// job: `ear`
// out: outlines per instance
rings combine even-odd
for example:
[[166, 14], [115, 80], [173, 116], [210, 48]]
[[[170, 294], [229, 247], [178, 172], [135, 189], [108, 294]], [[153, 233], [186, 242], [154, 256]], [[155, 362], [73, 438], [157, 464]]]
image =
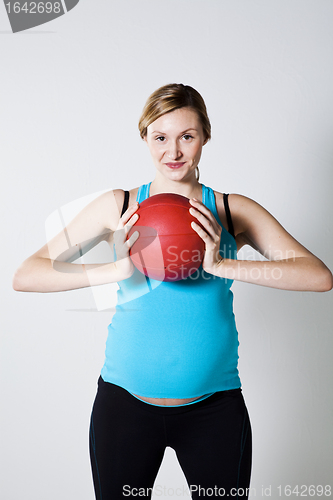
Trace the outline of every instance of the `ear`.
[[203, 143], [204, 146], [208, 141], [209, 140], [208, 137], [206, 137]]

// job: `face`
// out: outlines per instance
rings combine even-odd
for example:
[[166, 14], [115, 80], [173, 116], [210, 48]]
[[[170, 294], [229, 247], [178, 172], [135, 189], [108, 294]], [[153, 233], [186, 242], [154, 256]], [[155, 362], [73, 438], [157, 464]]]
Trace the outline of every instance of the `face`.
[[202, 147], [206, 142], [202, 126], [200, 120], [196, 111], [189, 107], [185, 107], [173, 111], [163, 115], [148, 126], [147, 130], [147, 134], [145, 138], [154, 163], [158, 171], [164, 176], [173, 180], [183, 180], [188, 179], [193, 175], [201, 157]]

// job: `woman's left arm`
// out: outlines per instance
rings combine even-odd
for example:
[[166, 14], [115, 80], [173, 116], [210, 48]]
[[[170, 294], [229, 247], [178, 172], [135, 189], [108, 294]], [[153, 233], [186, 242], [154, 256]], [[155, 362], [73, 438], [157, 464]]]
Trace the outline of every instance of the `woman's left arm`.
[[325, 264], [291, 236], [271, 214], [256, 202], [244, 196], [233, 194], [229, 196], [229, 204], [235, 231], [238, 249], [245, 244], [249, 245], [269, 260], [261, 261], [222, 259], [219, 253], [221, 233], [222, 229], [211, 212], [199, 201], [190, 200], [192, 206], [191, 213], [198, 219], [204, 230], [197, 224], [192, 224], [193, 228], [205, 242], [206, 249], [203, 262], [203, 268], [206, 272], [221, 277], [281, 289], [299, 291], [330, 291], [333, 287], [333, 279], [332, 274]]

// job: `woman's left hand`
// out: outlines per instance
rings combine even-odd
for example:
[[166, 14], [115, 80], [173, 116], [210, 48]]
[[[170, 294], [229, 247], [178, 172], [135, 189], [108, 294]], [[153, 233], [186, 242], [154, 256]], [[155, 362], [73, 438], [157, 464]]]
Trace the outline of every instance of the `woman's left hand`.
[[208, 273], [216, 275], [218, 267], [222, 264], [223, 260], [219, 253], [222, 228], [218, 223], [210, 210], [205, 205], [194, 198], [189, 200], [192, 206], [190, 210], [191, 215], [195, 217], [200, 223], [192, 222], [191, 226], [203, 240], [205, 244], [205, 252], [202, 264], [203, 269]]

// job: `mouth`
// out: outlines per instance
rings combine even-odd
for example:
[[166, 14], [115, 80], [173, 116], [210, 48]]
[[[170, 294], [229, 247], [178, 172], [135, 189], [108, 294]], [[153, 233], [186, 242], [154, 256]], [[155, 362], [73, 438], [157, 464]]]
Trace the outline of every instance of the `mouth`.
[[181, 167], [186, 163], [184, 162], [168, 162], [170, 163], [166, 163], [166, 164], [169, 168], [176, 169]]

